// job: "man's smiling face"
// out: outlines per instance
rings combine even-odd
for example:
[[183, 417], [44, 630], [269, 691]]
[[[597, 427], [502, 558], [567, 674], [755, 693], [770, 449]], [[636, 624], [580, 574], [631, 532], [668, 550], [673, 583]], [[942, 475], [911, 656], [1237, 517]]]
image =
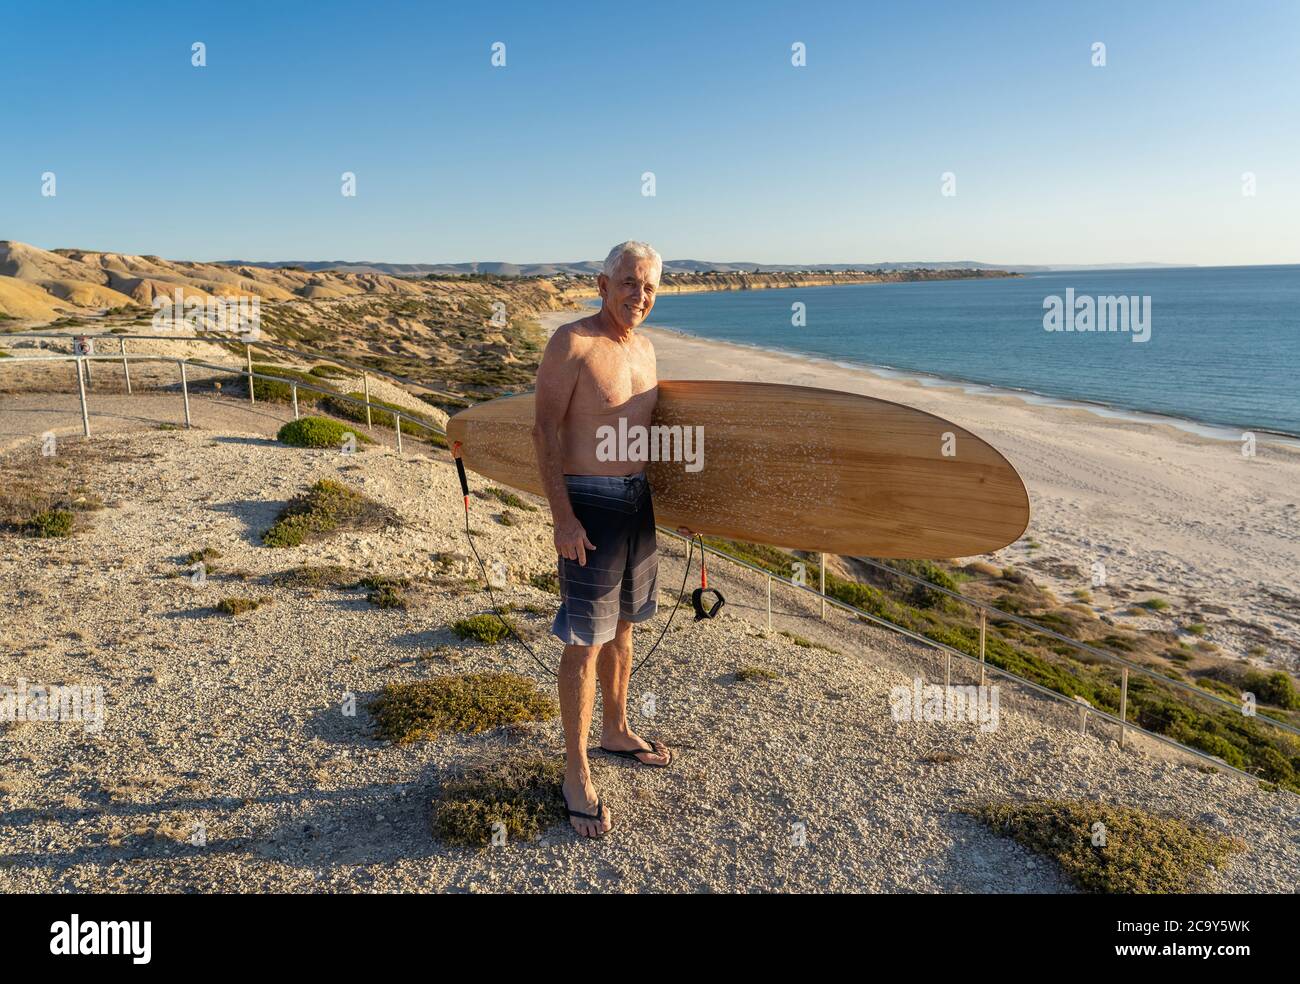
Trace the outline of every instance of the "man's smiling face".
[[643, 322], [648, 316], [654, 304], [659, 280], [658, 266], [651, 258], [639, 258], [626, 253], [620, 261], [615, 275], [609, 278], [602, 274], [598, 277], [598, 287], [608, 316], [622, 329], [631, 330]]

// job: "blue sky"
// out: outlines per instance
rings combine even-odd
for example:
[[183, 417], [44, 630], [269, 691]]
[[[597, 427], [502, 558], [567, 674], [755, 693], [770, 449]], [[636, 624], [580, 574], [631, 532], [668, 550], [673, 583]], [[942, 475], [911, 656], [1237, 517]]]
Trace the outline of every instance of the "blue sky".
[[[1207, 264], [1300, 263], [1300, 3], [866, 3], [442, 4], [369, 2], [7, 4], [1, 41], [0, 235], [46, 247], [79, 247], [197, 259], [363, 259], [405, 262], [588, 260], [625, 238], [646, 238], [672, 258], [798, 263], [969, 259], [1030, 264], [1157, 261]], [[339, 193], [344, 171], [357, 174], [356, 198]], [[207, 44], [207, 67], [190, 65], [195, 40]], [[57, 197], [41, 197], [41, 174], [57, 177]], [[807, 45], [807, 67], [790, 65], [795, 41]], [[506, 67], [489, 64], [495, 41], [506, 44]], [[940, 195], [942, 173], [956, 174], [956, 196]], [[1242, 196], [1242, 172], [1256, 174], [1256, 196]], [[1106, 67], [1090, 64], [1095, 41], [1106, 44]], [[645, 170], [655, 173], [655, 196], [640, 193]]]

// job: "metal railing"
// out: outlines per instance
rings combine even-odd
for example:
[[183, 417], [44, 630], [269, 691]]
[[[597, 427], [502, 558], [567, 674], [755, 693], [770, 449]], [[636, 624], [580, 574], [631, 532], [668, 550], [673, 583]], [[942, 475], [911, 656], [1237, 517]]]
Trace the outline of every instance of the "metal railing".
[[[288, 353], [303, 359], [334, 364], [351, 369], [363, 375], [368, 383], [369, 374], [382, 377], [405, 386], [414, 386], [444, 399], [467, 404], [473, 401], [468, 397], [438, 389], [416, 380], [369, 366], [335, 355], [301, 350], [279, 343], [237, 335], [226, 335], [216, 332], [209, 332], [201, 335], [106, 333], [85, 333], [37, 332], [0, 333], [0, 338], [42, 338], [69, 341], [81, 338], [118, 340], [120, 350], [115, 359], [127, 356], [125, 340], [174, 341], [194, 341], [226, 346], [242, 346], [246, 349], [247, 363], [250, 370], [252, 365], [252, 349], [257, 348]], [[127, 391], [131, 392], [128, 370]]]
[[[772, 629], [772, 586], [774, 582], [817, 597], [823, 619], [828, 605], [945, 654], [945, 687], [950, 686], [953, 656], [978, 665], [980, 687], [989, 672], [1080, 710], [1081, 730], [1086, 730], [1089, 714], [1115, 725], [1119, 731], [1119, 747], [1123, 749], [1127, 732], [1132, 731], [1256, 782], [1262, 778], [1228, 763], [1218, 757], [1127, 721], [1128, 688], [1130, 672], [1146, 676], [1164, 685], [1189, 692], [1200, 699], [1240, 712], [1240, 706], [1219, 696], [1111, 653], [1071, 638], [1039, 624], [869, 558], [853, 558], [875, 569], [954, 599], [979, 611], [979, 648], [978, 657], [835, 598], [825, 593], [825, 554], [819, 555], [820, 576], [818, 589], [777, 574], [700, 541], [700, 550], [766, 577], [766, 629]], [[1119, 716], [1107, 712], [987, 662], [985, 645], [988, 617], [1012, 623], [1121, 669]], [[132, 361], [176, 362], [179, 370], [186, 428], [192, 427], [187, 365], [248, 378], [250, 402], [254, 400], [252, 380], [259, 379], [290, 385], [294, 419], [299, 419], [299, 388], [365, 408], [368, 428], [372, 430], [371, 409], [392, 415], [397, 451], [402, 453], [402, 425], [405, 421], [446, 439], [446, 430], [418, 418], [413, 411], [405, 417], [391, 404], [373, 404], [368, 397], [359, 400], [326, 387], [320, 387], [287, 377], [190, 358], [124, 353], [115, 354], [35, 356], [0, 360], [0, 367], [37, 362], [76, 362], [84, 435], [91, 436], [85, 382], [85, 364], [92, 361], [122, 362], [130, 394], [129, 365]], [[1300, 729], [1264, 714], [1253, 718], [1300, 737]], [[658, 531], [681, 540], [689, 539], [673, 529], [659, 526]], [[175, 336], [148, 335], [139, 338], [167, 339]], [[337, 361], [332, 357], [308, 355], [326, 361]], [[211, 337], [197, 336], [197, 340], [214, 341]]]
[[221, 373], [249, 378], [249, 403], [255, 403], [255, 388], [252, 381], [258, 379], [290, 386], [293, 419], [300, 419], [299, 390], [318, 393], [331, 399], [356, 405], [365, 410], [367, 428], [373, 432], [372, 409], [392, 417], [397, 450], [402, 453], [402, 424], [408, 424], [445, 438], [445, 430], [425, 420], [414, 409], [404, 413], [393, 404], [371, 402], [369, 398], [359, 399], [323, 386], [317, 386], [294, 378], [255, 371], [234, 366], [211, 363], [199, 359], [160, 355], [118, 353], [99, 355], [63, 355], [35, 356], [0, 360], [0, 368], [43, 363], [75, 362], [84, 436], [90, 437], [90, 417], [86, 383], [88, 362], [122, 362], [129, 381], [129, 365], [133, 362], [152, 362], [175, 363], [178, 368], [183, 402], [185, 427], [192, 428], [192, 420], [187, 367], [197, 367]]

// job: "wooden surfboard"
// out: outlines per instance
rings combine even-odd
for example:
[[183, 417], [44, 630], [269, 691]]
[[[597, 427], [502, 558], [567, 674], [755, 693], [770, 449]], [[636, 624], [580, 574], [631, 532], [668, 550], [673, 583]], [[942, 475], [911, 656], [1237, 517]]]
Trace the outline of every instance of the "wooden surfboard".
[[[1016, 541], [1029, 525], [1029, 499], [1019, 474], [997, 450], [959, 425], [907, 406], [851, 393], [807, 387], [754, 382], [661, 380], [653, 425], [703, 428], [702, 469], [689, 472], [681, 460], [646, 462], [657, 523], [672, 528], [684, 526], [698, 533], [794, 549], [889, 558], [943, 559], [988, 553]], [[465, 466], [495, 482], [544, 496], [531, 436], [535, 413], [532, 393], [478, 404], [451, 417], [446, 430], [450, 441], [459, 441]]]

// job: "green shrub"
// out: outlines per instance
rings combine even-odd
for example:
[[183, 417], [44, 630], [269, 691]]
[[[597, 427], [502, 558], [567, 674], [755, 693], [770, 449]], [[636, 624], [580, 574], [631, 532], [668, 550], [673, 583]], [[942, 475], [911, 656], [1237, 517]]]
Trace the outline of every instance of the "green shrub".
[[263, 600], [244, 597], [228, 597], [220, 600], [216, 606], [218, 610], [225, 614], [235, 616], [257, 609], [263, 604]]
[[[1204, 890], [1213, 872], [1224, 867], [1234, 853], [1245, 850], [1244, 842], [1197, 830], [1181, 819], [1154, 814], [1137, 808], [1084, 801], [1046, 800], [1023, 802], [997, 802], [966, 807], [963, 811], [984, 821], [990, 828], [1056, 861], [1076, 886], [1087, 892], [1110, 894], [1184, 893]], [[1093, 846], [1095, 834], [1104, 827], [1105, 846]]]
[[488, 487], [482, 490], [483, 496], [490, 496], [510, 507], [529, 512], [537, 511], [537, 507], [530, 504], [514, 493], [497, 487]]
[[1293, 681], [1287, 673], [1281, 670], [1269, 673], [1258, 671], [1247, 672], [1243, 680], [1243, 689], [1256, 695], [1258, 701], [1287, 709], [1300, 709], [1300, 696], [1297, 692]]
[[496, 824], [502, 824], [508, 840], [534, 840], [545, 828], [566, 820], [561, 791], [564, 769], [562, 760], [539, 758], [503, 760], [444, 784], [433, 803], [431, 826], [434, 835], [448, 843], [481, 847], [489, 846]]
[[75, 520], [73, 512], [66, 509], [57, 508], [43, 511], [36, 514], [29, 519], [25, 525], [24, 529], [29, 535], [39, 538], [60, 538], [70, 536], [73, 531]]
[[[436, 447], [447, 448], [445, 437], [436, 431], [428, 428], [437, 426], [434, 421], [419, 412], [400, 405], [376, 399], [371, 397], [371, 421], [374, 425], [391, 429], [394, 424], [394, 414], [401, 414], [401, 433], [431, 441]], [[366, 422], [366, 406], [333, 397], [327, 397], [322, 403], [322, 408], [338, 416], [362, 423]], [[356, 391], [345, 394], [356, 400], [365, 400], [364, 392]], [[421, 426], [415, 421], [420, 421], [429, 426]]]
[[529, 577], [529, 581], [530, 585], [539, 590], [555, 594], [559, 594], [559, 580], [557, 571], [552, 570], [535, 573]]
[[290, 547], [320, 539], [342, 529], [357, 530], [379, 529], [394, 522], [397, 517], [391, 510], [335, 480], [323, 479], [313, 484], [307, 492], [291, 500], [281, 512], [274, 525], [263, 534], [263, 544], [272, 547]]
[[[257, 378], [253, 380], [253, 391], [255, 399], [267, 402], [292, 403], [292, 388], [289, 382], [280, 382], [281, 379], [292, 380], [319, 387], [321, 380], [317, 377], [302, 371], [275, 365], [255, 363], [252, 367], [253, 372], [280, 377], [280, 379], [270, 380]], [[300, 405], [314, 405], [322, 399], [324, 394], [310, 390], [298, 388], [298, 400]]]
[[452, 674], [429, 679], [387, 685], [369, 708], [383, 738], [398, 743], [432, 739], [447, 733], [479, 733], [511, 724], [552, 719], [559, 712], [556, 703], [530, 679], [512, 673], [482, 673], [478, 674]]
[[321, 364], [310, 368], [309, 373], [311, 376], [323, 379], [332, 379], [345, 378], [357, 375], [357, 373], [344, 367], [327, 364]]
[[779, 674], [767, 668], [750, 665], [745, 665], [736, 669], [734, 676], [736, 682], [758, 682], [775, 680], [779, 678]]
[[389, 585], [385, 585], [369, 593], [367, 597], [369, 602], [376, 607], [387, 609], [405, 609], [408, 603], [405, 595], [399, 588]]
[[506, 638], [513, 627], [508, 620], [493, 614], [482, 614], [459, 620], [452, 624], [451, 628], [461, 639], [470, 639], [487, 644], [495, 644]]
[[310, 448], [341, 448], [349, 434], [353, 434], [357, 444], [374, 444], [371, 439], [336, 421], [320, 417], [305, 417], [285, 423], [278, 431], [277, 438], [281, 442], [292, 446]]

